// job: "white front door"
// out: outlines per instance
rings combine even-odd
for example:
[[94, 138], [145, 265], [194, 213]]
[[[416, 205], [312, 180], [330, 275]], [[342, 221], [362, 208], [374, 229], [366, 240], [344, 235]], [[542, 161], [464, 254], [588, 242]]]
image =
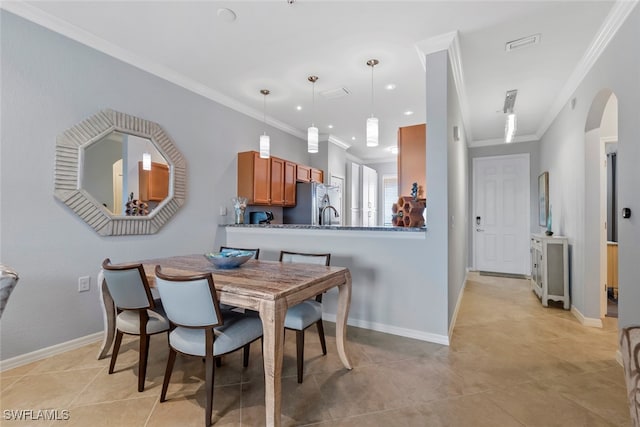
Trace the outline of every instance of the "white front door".
[[529, 241], [530, 227], [530, 179], [528, 154], [506, 156], [473, 158], [473, 215], [471, 219], [473, 225], [475, 270], [527, 275], [530, 271]]

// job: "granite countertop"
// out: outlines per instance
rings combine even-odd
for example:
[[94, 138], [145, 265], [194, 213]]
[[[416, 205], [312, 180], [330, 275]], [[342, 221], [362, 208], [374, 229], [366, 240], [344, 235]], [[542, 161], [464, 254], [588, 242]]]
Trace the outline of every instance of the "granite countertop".
[[347, 226], [327, 225], [323, 226], [299, 224], [219, 224], [223, 227], [242, 228], [259, 228], [282, 229], [298, 229], [321, 230], [337, 230], [374, 231], [405, 232], [423, 232], [427, 230], [426, 226], [418, 228], [414, 227], [374, 226], [376, 227], [356, 226]]

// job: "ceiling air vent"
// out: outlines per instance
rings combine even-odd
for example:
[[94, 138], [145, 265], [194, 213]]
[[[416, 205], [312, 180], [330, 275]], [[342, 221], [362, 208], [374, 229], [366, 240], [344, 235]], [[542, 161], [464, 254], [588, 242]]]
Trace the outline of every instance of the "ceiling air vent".
[[540, 42], [541, 34], [537, 34], [525, 37], [515, 40], [507, 42], [505, 46], [505, 49], [507, 52], [537, 44]]
[[346, 96], [350, 94], [350, 92], [347, 88], [343, 87], [340, 88], [332, 89], [331, 89], [320, 92], [320, 95], [324, 97], [326, 99], [335, 99], [340, 98]]

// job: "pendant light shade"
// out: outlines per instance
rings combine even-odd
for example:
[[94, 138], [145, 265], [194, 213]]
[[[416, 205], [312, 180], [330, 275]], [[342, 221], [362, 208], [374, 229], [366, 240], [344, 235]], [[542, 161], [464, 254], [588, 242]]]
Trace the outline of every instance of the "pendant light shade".
[[263, 122], [265, 127], [264, 134], [260, 136], [259, 142], [260, 154], [260, 158], [270, 158], [270, 137], [266, 133], [266, 97], [271, 91], [264, 89], [259, 92], [264, 96], [263, 103]]
[[378, 146], [379, 137], [378, 126], [378, 119], [374, 117], [367, 118], [366, 127], [366, 143], [367, 147], [373, 147]]
[[318, 128], [314, 126], [312, 126], [308, 128], [308, 152], [311, 153], [317, 153], [318, 151], [318, 147], [319, 137]]
[[312, 84], [312, 123], [308, 130], [308, 135], [307, 133], [308, 141], [308, 153], [318, 153], [318, 148], [319, 137], [318, 128], [314, 124], [313, 119], [315, 103], [315, 83], [319, 78], [316, 76], [309, 76], [308, 79]]
[[378, 146], [379, 142], [379, 133], [378, 118], [375, 117], [373, 112], [374, 100], [373, 68], [380, 62], [376, 59], [370, 59], [366, 64], [371, 67], [371, 117], [367, 119], [366, 126], [366, 143], [367, 147], [374, 147]]

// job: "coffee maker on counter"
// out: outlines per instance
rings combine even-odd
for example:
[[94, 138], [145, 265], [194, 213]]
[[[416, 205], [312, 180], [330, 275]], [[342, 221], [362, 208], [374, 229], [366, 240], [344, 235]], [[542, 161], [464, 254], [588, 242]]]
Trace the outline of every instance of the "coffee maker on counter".
[[274, 216], [272, 212], [268, 211], [258, 211], [249, 213], [250, 224], [270, 224], [271, 221], [274, 220]]

